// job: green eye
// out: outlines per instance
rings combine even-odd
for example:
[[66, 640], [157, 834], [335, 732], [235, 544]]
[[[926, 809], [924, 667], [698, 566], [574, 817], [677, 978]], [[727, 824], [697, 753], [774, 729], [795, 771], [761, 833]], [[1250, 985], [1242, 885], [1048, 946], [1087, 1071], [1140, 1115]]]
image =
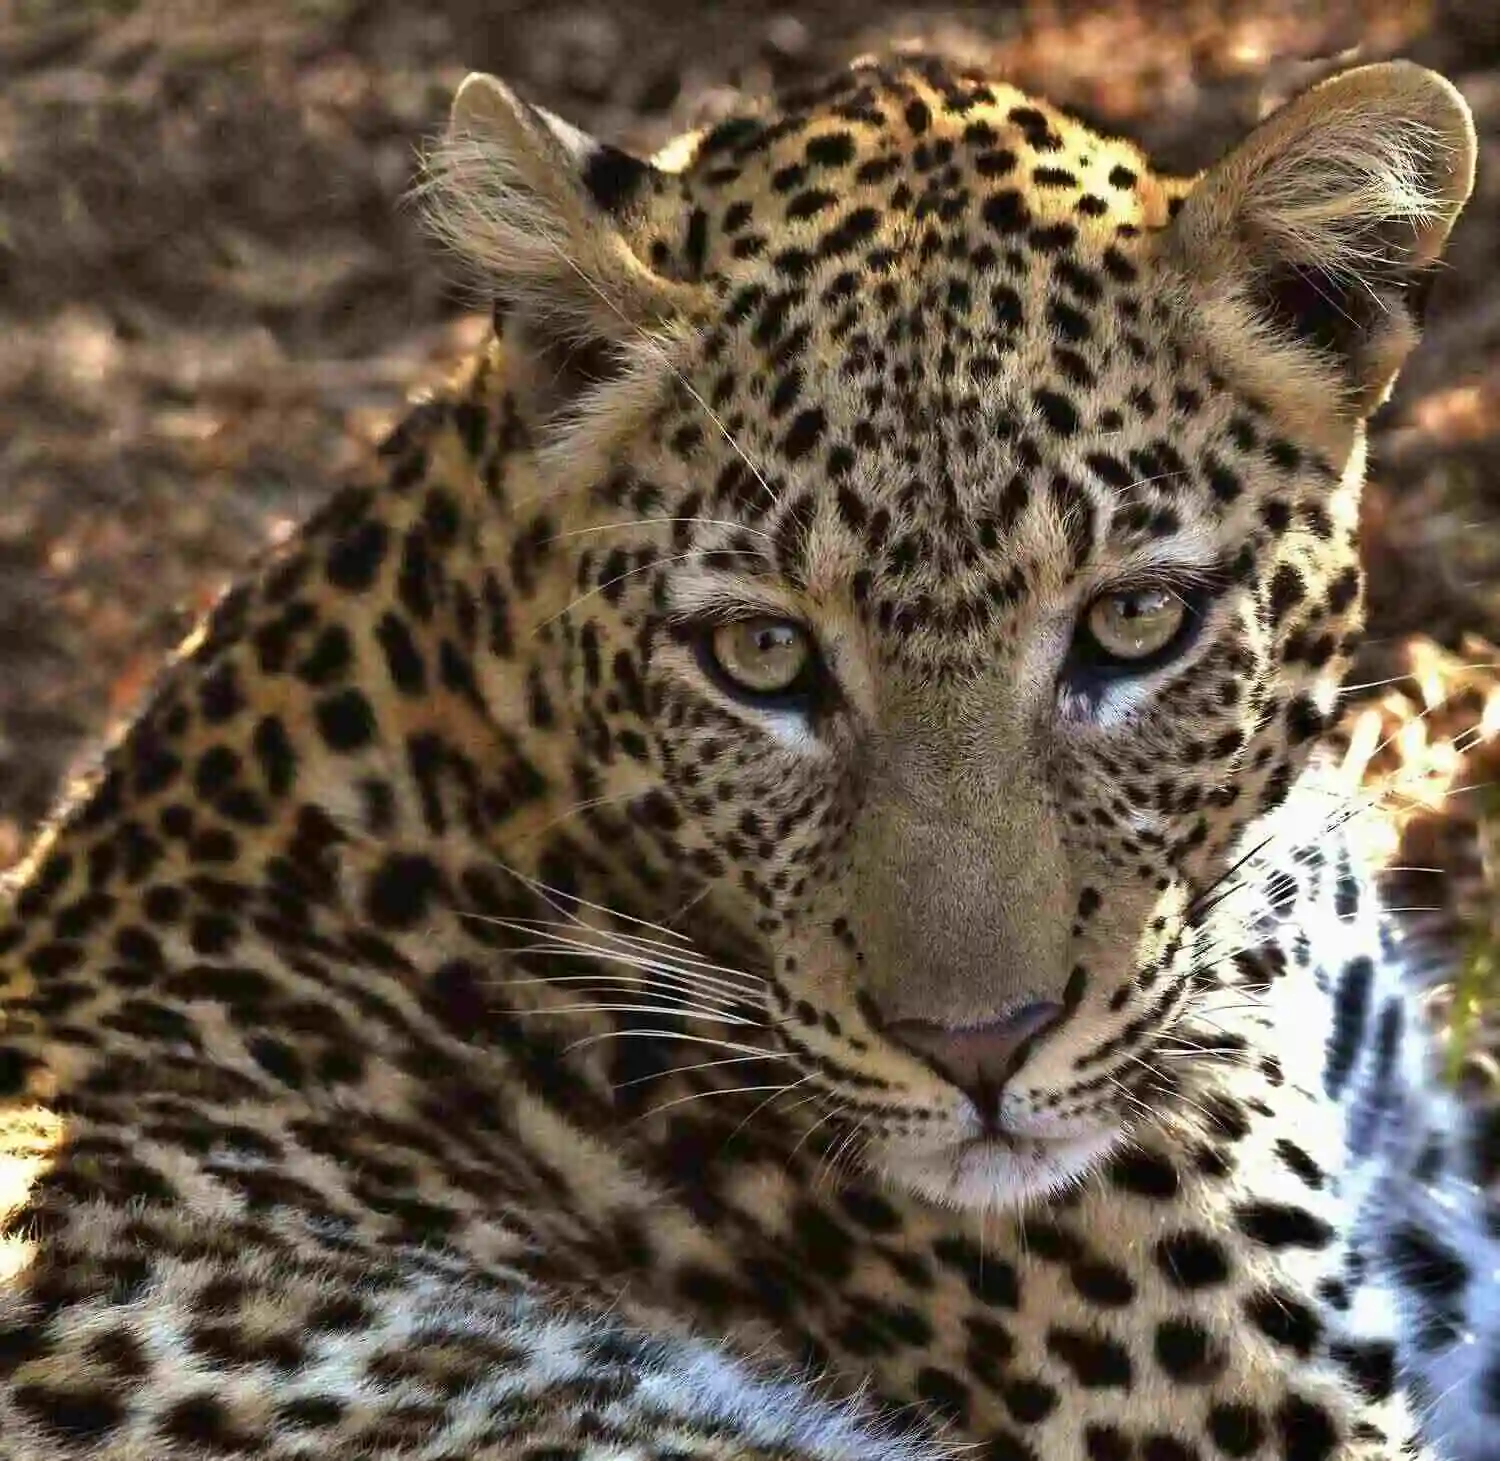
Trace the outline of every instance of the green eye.
[[1097, 655], [1110, 660], [1127, 663], [1146, 661], [1161, 653], [1176, 639], [1183, 627], [1188, 609], [1182, 598], [1164, 588], [1151, 588], [1113, 593], [1095, 599], [1086, 610], [1083, 627]]
[[728, 622], [712, 629], [705, 647], [719, 678], [730, 688], [750, 698], [763, 699], [798, 693], [818, 661], [809, 631], [793, 621], [761, 617]]

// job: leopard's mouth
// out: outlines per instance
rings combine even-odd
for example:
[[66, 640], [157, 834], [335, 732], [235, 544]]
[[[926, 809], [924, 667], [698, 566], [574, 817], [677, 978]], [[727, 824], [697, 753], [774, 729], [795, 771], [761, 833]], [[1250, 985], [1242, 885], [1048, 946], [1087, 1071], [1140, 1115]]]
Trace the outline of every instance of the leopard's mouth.
[[869, 1160], [892, 1182], [944, 1206], [986, 1208], [1029, 1205], [1074, 1186], [1106, 1159], [1124, 1138], [1123, 1128], [1101, 1126], [1093, 1130], [1063, 1134], [1025, 1134], [997, 1129], [968, 1132], [946, 1141], [888, 1140], [872, 1151]]

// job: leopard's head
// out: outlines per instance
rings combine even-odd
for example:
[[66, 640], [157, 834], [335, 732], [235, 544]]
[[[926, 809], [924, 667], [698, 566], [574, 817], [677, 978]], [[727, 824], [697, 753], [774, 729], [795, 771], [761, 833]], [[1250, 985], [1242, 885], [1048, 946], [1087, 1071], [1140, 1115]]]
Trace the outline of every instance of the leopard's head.
[[1409, 63], [1366, 66], [1317, 85], [1271, 116], [1196, 180], [1160, 177], [1139, 152], [1003, 85], [920, 62], [855, 68], [814, 92], [720, 124], [651, 165], [592, 140], [482, 77], [462, 88], [430, 192], [435, 219], [504, 300], [506, 347], [528, 362], [529, 410], [545, 425], [535, 462], [554, 552], [530, 605], [543, 633], [531, 672], [601, 798], [649, 829], [642, 884], [686, 888], [763, 953], [766, 1017], [809, 1085], [857, 1119], [877, 1167], [936, 1198], [979, 1204], [1046, 1191], [1086, 1170], [1147, 1103], [1161, 1052], [1215, 973], [1202, 919], [1249, 823], [1281, 801], [1329, 717], [1360, 618], [1356, 522], [1367, 420], [1415, 340], [1421, 295], [1472, 182], [1475, 146], [1469, 111], [1451, 84]]

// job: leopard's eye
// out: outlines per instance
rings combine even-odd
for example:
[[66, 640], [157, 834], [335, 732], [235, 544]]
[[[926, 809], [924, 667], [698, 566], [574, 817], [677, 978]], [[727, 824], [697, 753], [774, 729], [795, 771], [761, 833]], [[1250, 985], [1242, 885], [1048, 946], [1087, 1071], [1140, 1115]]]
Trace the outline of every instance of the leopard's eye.
[[705, 645], [714, 670], [728, 688], [751, 700], [780, 699], [807, 691], [818, 662], [810, 632], [796, 622], [762, 616], [728, 622], [713, 628]]
[[1127, 667], [1155, 659], [1172, 645], [1184, 628], [1188, 610], [1183, 598], [1165, 588], [1152, 587], [1106, 594], [1093, 601], [1085, 613], [1082, 630], [1092, 657]]

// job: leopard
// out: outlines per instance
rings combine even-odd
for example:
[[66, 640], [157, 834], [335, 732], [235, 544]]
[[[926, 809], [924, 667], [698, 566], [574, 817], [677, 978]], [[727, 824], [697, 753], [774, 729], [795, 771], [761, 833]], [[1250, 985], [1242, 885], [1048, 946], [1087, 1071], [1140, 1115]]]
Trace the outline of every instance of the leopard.
[[129, 723], [76, 779], [6, 884], [0, 929], [0, 1453], [10, 1461], [494, 1461], [939, 1461], [1333, 1461], [1500, 1457], [1499, 1227], [1474, 1124], [1442, 1086], [1418, 999], [1434, 958], [1387, 908], [1359, 826], [1370, 807], [1324, 751], [1362, 623], [1359, 509], [1370, 419], [1392, 391], [1474, 178], [1475, 128], [1455, 87], [1400, 59], [1346, 68], [1287, 100], [1198, 175], [1175, 175], [1097, 122], [937, 56], [895, 54], [735, 109], [647, 160], [583, 132], [483, 73], [465, 80], [425, 158], [417, 202], [489, 313], [482, 344], [205, 614]]

